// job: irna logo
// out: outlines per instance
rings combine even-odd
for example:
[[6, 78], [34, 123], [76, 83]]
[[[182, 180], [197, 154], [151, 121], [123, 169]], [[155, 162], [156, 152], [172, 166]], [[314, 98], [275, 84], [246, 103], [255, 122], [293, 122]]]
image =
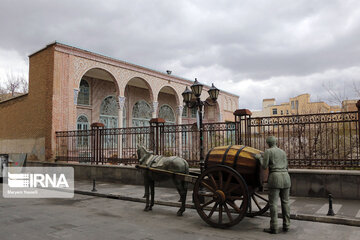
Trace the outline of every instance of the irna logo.
[[39, 187], [46, 188], [50, 187], [55, 188], [69, 188], [69, 185], [67, 180], [64, 174], [57, 174], [29, 173], [24, 173], [16, 174], [8, 173], [8, 183], [9, 187], [18, 188], [34, 188]]

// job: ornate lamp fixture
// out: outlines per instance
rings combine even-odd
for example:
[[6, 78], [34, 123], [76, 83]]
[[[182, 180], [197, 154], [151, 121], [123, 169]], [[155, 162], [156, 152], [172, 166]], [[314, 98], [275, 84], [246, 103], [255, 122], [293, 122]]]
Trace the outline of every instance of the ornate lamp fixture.
[[[184, 102], [188, 108], [197, 108], [199, 114], [199, 118], [198, 119], [199, 123], [200, 147], [200, 168], [202, 174], [204, 167], [203, 143], [203, 125], [202, 120], [203, 112], [203, 108], [204, 104], [213, 105], [205, 101], [201, 101], [200, 98], [202, 92], [203, 86], [203, 84], [199, 83], [195, 77], [195, 80], [192, 86], [191, 85], [191, 90], [186, 86], [185, 90], [182, 94]], [[216, 102], [219, 94], [220, 90], [215, 87], [213, 83], [211, 87], [208, 91], [210, 97], [214, 103]]]

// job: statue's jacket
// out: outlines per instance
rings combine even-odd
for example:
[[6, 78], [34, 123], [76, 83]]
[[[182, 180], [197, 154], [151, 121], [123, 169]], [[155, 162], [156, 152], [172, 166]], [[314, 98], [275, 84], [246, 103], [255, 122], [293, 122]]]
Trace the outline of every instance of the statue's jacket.
[[290, 177], [288, 173], [288, 164], [286, 154], [283, 150], [275, 146], [265, 150], [263, 157], [259, 159], [261, 166], [265, 169], [269, 167], [268, 189], [269, 188], [279, 188], [277, 189], [290, 188], [291, 186], [291, 182]]

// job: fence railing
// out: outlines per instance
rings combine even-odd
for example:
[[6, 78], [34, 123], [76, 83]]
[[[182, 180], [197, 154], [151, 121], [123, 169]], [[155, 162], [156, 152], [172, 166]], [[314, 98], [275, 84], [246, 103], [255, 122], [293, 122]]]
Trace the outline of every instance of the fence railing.
[[[191, 166], [198, 166], [200, 156], [199, 152], [200, 146], [199, 132], [196, 124], [172, 125], [168, 125], [163, 122], [153, 121], [149, 127], [124, 128], [105, 129], [99, 128], [92, 128], [92, 130], [82, 131], [68, 131], [56, 132], [56, 159], [62, 161], [71, 161], [84, 163], [101, 164], [130, 164], [138, 162], [136, 153], [138, 144], [143, 146], [157, 154], [168, 156], [180, 156], [187, 160]], [[205, 153], [212, 148], [218, 146], [235, 144], [235, 123], [207, 123], [203, 125], [204, 129], [204, 151]]]
[[[164, 125], [159, 126], [160, 144], [158, 153], [167, 156], [172, 156], [176, 155], [182, 157], [188, 161], [191, 166], [199, 166], [200, 152], [200, 134], [196, 124], [176, 125]], [[228, 123], [207, 123], [203, 124], [203, 133], [204, 153], [207, 153], [212, 148], [217, 146], [230, 145], [235, 144], [235, 124], [230, 122]]]
[[[273, 117], [252, 118], [249, 110], [239, 110], [234, 113], [236, 122], [208, 123], [203, 124], [203, 141], [205, 154], [213, 147], [226, 145], [241, 144], [253, 147], [264, 151], [266, 147], [266, 138], [271, 135], [278, 137], [278, 144], [287, 154], [290, 168], [319, 168], [342, 169], [360, 169], [360, 128], [359, 111], [319, 114], [296, 115]], [[68, 161], [96, 164], [130, 164], [137, 163], [137, 144], [141, 145], [157, 154], [168, 156], [180, 156], [187, 160], [191, 166], [198, 166], [200, 155], [200, 135], [196, 124], [169, 125], [160, 119], [152, 119], [150, 127], [123, 128], [105, 129], [96, 125], [90, 130], [56, 132], [56, 159], [62, 161]]]
[[278, 146], [286, 152], [289, 163], [289, 167], [296, 168], [321, 168], [344, 169], [360, 168], [360, 165], [359, 112], [338, 112], [336, 113], [296, 115], [273, 117], [252, 118], [247, 114], [240, 114], [237, 118], [237, 130], [239, 134], [239, 143], [240, 143], [262, 150], [266, 150], [266, 138], [269, 136], [276, 136], [278, 140]]
[[128, 164], [137, 163], [136, 150], [137, 152], [137, 143], [149, 149], [151, 145], [150, 138], [150, 127], [135, 127], [133, 128], [125, 128], [105, 129], [97, 128], [85, 131], [68, 131], [56, 132], [56, 159], [62, 161], [70, 161], [83, 163], [100, 164], [116, 164], [121, 163]]

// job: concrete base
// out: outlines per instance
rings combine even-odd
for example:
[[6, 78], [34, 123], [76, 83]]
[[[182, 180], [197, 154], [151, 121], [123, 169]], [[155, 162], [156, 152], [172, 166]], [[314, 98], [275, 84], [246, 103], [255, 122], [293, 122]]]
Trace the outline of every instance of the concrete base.
[[[292, 182], [291, 193], [292, 196], [314, 197], [327, 197], [330, 192], [334, 198], [349, 199], [360, 199], [360, 171], [332, 170], [316, 170], [293, 169], [289, 170]], [[80, 164], [59, 163], [37, 162], [31, 162], [27, 161], [27, 166], [73, 166], [76, 180], [90, 180], [95, 179], [99, 181], [105, 181], [118, 182], [126, 184], [139, 185], [143, 185], [143, 176], [141, 171], [131, 166], [92, 165]], [[157, 182], [155, 186], [168, 187], [174, 187], [171, 180], [164, 182]]]
[[291, 193], [292, 196], [317, 197], [327, 197], [331, 193], [334, 198], [349, 199], [360, 199], [360, 171], [350, 170], [318, 170], [296, 169], [289, 170], [292, 182]]

